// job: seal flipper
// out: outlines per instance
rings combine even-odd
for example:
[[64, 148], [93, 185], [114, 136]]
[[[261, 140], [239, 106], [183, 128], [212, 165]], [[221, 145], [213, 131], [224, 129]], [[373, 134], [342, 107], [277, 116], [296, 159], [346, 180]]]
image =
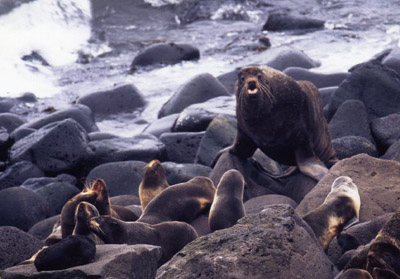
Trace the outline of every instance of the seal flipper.
[[305, 152], [304, 148], [299, 148], [295, 150], [295, 154], [296, 162], [301, 172], [306, 175], [316, 180], [316, 181], [320, 181], [328, 172], [328, 169], [321, 160], [314, 155], [313, 154], [311, 150], [310, 154], [306, 154], [310, 152]]

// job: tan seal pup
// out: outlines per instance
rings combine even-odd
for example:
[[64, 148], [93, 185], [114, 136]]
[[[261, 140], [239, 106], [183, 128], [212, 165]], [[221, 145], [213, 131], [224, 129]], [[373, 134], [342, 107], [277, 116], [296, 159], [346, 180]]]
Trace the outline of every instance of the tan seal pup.
[[387, 269], [392, 271], [397, 274], [400, 274], [400, 211], [397, 211], [385, 225], [377, 235], [375, 239], [370, 244], [368, 253], [367, 258], [367, 263], [366, 268], [372, 275], [374, 268]]
[[136, 221], [151, 224], [155, 224], [168, 221], [180, 221], [188, 223], [192, 222], [198, 216], [209, 209], [213, 201], [216, 190], [212, 181], [206, 177], [197, 176], [186, 182], [174, 185], [167, 188], [163, 191], [149, 203], [138, 220]]
[[90, 225], [92, 230], [106, 244], [127, 244], [131, 245], [138, 244], [147, 244], [161, 246], [163, 253], [162, 257], [160, 261], [160, 265], [172, 258], [172, 256], [182, 249], [187, 244], [197, 238], [197, 233], [191, 225], [183, 222], [165, 222], [154, 225], [138, 222], [125, 222], [109, 216], [101, 216], [90, 219]]
[[142, 211], [146, 208], [147, 204], [155, 197], [160, 194], [163, 190], [167, 188], [169, 185], [166, 178], [166, 174], [164, 169], [159, 160], [153, 160], [148, 164], [146, 165], [145, 172], [143, 178], [139, 186], [139, 195]]
[[[297, 166], [302, 173], [318, 181], [329, 171], [324, 163], [331, 164], [337, 161], [326, 121], [323, 114], [322, 100], [317, 88], [311, 83], [307, 81], [296, 81], [281, 72], [265, 66], [246, 66], [239, 71], [236, 86], [236, 100], [237, 134], [232, 146], [222, 150], [214, 161], [215, 162], [224, 150], [229, 150], [230, 153], [243, 159], [250, 158], [259, 147], [267, 156], [284, 165]], [[274, 177], [283, 177], [284, 175]]]
[[303, 218], [313, 230], [321, 245], [326, 252], [332, 239], [342, 231], [346, 224], [352, 223], [359, 218], [359, 213], [361, 204], [360, 197], [357, 186], [353, 183], [352, 179], [346, 176], [341, 176], [336, 178], [331, 187], [331, 190], [322, 204], [317, 208], [306, 214]]
[[209, 216], [209, 226], [212, 233], [216, 230], [228, 228], [236, 224], [237, 221], [245, 215], [245, 211], [243, 203], [243, 195], [245, 183], [243, 176], [238, 170], [230, 170], [225, 172], [218, 185], [214, 200], [211, 206]]

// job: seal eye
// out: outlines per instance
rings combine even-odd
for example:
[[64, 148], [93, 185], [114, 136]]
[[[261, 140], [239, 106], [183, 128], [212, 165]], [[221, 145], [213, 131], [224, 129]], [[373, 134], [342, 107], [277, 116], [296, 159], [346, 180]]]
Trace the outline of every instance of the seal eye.
[[259, 81], [262, 80], [262, 75], [260, 72], [258, 75], [257, 73], [257, 78]]
[[245, 79], [243, 75], [241, 75], [239, 76], [239, 80], [242, 84], [245, 80]]

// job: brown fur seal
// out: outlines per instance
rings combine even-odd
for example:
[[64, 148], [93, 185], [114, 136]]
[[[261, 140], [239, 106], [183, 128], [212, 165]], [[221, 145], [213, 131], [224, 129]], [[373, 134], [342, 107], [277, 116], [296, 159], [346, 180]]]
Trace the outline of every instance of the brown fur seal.
[[388, 269], [374, 268], [373, 271], [373, 278], [376, 279], [400, 279], [400, 275], [399, 275]]
[[73, 231], [72, 235], [78, 235], [87, 236], [91, 238], [96, 244], [102, 244], [103, 242], [94, 234], [90, 228], [90, 219], [95, 217], [100, 216], [100, 215], [96, 207], [89, 203], [85, 202], [81, 202], [77, 207], [75, 214], [75, 227]]
[[317, 88], [311, 83], [307, 81], [297, 81], [280, 72], [266, 66], [249, 66], [241, 69], [238, 74], [238, 79], [236, 83], [236, 98], [237, 104], [236, 108], [237, 124], [238, 131], [233, 145], [227, 149], [233, 154], [243, 159], [251, 157], [259, 147], [267, 156], [282, 164], [292, 166], [298, 166], [301, 172], [319, 181], [328, 171], [324, 163], [334, 163], [337, 159], [332, 144], [327, 124], [323, 114], [322, 101]]
[[196, 238], [197, 238], [197, 234], [193, 227], [186, 223], [182, 222], [165, 222], [154, 225], [138, 222], [124, 222], [109, 216], [102, 216], [91, 219], [90, 224], [92, 231], [98, 235], [106, 244], [127, 244], [131, 245], [136, 244], [147, 244], [161, 246], [163, 253], [162, 257], [160, 261], [160, 265], [167, 261], [187, 244]]
[[186, 182], [174, 185], [167, 188], [163, 191], [149, 203], [138, 220], [136, 221], [151, 224], [155, 224], [168, 221], [180, 221], [189, 223], [210, 207], [213, 201], [216, 190], [212, 181], [206, 177], [197, 176]]
[[142, 211], [146, 208], [147, 204], [155, 197], [160, 194], [163, 190], [167, 188], [169, 185], [166, 178], [166, 174], [164, 168], [158, 160], [152, 160], [146, 167], [143, 179], [139, 186], [139, 195]]
[[334, 279], [373, 279], [373, 278], [367, 271], [360, 269], [348, 269], [342, 273], [337, 277]]
[[392, 217], [384, 226], [370, 245], [369, 250], [367, 257], [367, 262], [366, 269], [372, 274], [374, 268], [388, 269], [400, 275], [400, 211], [397, 211]]
[[359, 218], [359, 213], [361, 202], [357, 187], [353, 182], [351, 178], [344, 176], [336, 178], [331, 187], [331, 191], [327, 196], [324, 202], [317, 208], [306, 214], [303, 218], [310, 226], [312, 228], [322, 247], [326, 252], [332, 239], [341, 232], [345, 225], [351, 221]]
[[245, 182], [241, 173], [236, 170], [228, 170], [222, 177], [218, 185], [214, 200], [211, 206], [209, 216], [209, 222], [211, 233], [216, 230], [228, 228], [236, 224], [237, 221], [245, 215], [245, 211], [243, 203], [243, 195]]

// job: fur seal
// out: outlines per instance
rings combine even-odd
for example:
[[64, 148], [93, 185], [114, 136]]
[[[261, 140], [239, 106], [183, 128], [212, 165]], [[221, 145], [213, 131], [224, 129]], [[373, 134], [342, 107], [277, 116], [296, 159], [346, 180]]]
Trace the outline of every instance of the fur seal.
[[211, 233], [216, 230], [228, 228], [236, 224], [237, 221], [245, 215], [245, 211], [243, 203], [243, 195], [245, 183], [243, 176], [239, 171], [233, 169], [224, 173], [218, 185], [214, 200], [211, 206], [209, 216], [209, 222]]
[[331, 187], [331, 190], [322, 204], [317, 208], [306, 214], [303, 218], [310, 226], [313, 230], [321, 245], [326, 252], [332, 239], [342, 231], [346, 224], [359, 218], [359, 213], [361, 202], [357, 186], [353, 183], [352, 179], [346, 176], [341, 176], [336, 178]]
[[342, 273], [337, 277], [334, 279], [373, 279], [373, 277], [367, 271], [360, 269], [348, 269]]
[[212, 181], [206, 177], [197, 176], [186, 182], [174, 185], [167, 188], [163, 191], [149, 203], [138, 220], [136, 221], [151, 224], [155, 224], [168, 221], [180, 221], [190, 223], [203, 212], [209, 209], [213, 201], [216, 190]]
[[89, 203], [85, 202], [80, 202], [76, 209], [75, 216], [75, 226], [72, 235], [78, 235], [87, 236], [91, 238], [96, 244], [102, 244], [103, 242], [94, 234], [90, 228], [90, 219], [95, 217], [100, 216], [100, 215], [96, 207]]
[[[326, 121], [323, 114], [322, 100], [317, 88], [309, 81], [297, 81], [278, 71], [266, 66], [246, 66], [239, 71], [235, 91], [237, 104], [236, 108], [237, 126], [237, 134], [233, 144], [225, 150], [243, 159], [251, 157], [258, 148], [268, 156], [281, 164], [298, 167], [302, 173], [318, 181], [329, 171], [324, 163], [331, 164], [337, 161]], [[293, 171], [294, 167], [289, 169]], [[220, 152], [216, 159], [220, 156]]]
[[125, 222], [109, 216], [101, 216], [90, 219], [90, 226], [93, 232], [100, 237], [102, 241], [107, 244], [147, 244], [161, 246], [163, 253], [162, 257], [160, 261], [160, 265], [167, 261], [187, 244], [197, 238], [197, 234], [193, 227], [186, 223], [182, 222], [165, 222], [154, 225], [138, 222]]
[[146, 165], [145, 170], [144, 176], [139, 186], [139, 195], [142, 211], [146, 208], [147, 204], [155, 197], [160, 194], [163, 190], [167, 188], [169, 185], [166, 178], [166, 174], [164, 169], [159, 160], [153, 160], [148, 164]]
[[387, 269], [375, 268], [373, 270], [373, 278], [376, 279], [400, 279], [400, 275], [399, 275], [395, 273], [391, 270]]
[[374, 268], [387, 269], [392, 271], [400, 275], [400, 211], [397, 211], [391, 218], [384, 226], [381, 231], [377, 234], [376, 238], [370, 244], [368, 253], [367, 257], [367, 261], [366, 270], [372, 274]]

